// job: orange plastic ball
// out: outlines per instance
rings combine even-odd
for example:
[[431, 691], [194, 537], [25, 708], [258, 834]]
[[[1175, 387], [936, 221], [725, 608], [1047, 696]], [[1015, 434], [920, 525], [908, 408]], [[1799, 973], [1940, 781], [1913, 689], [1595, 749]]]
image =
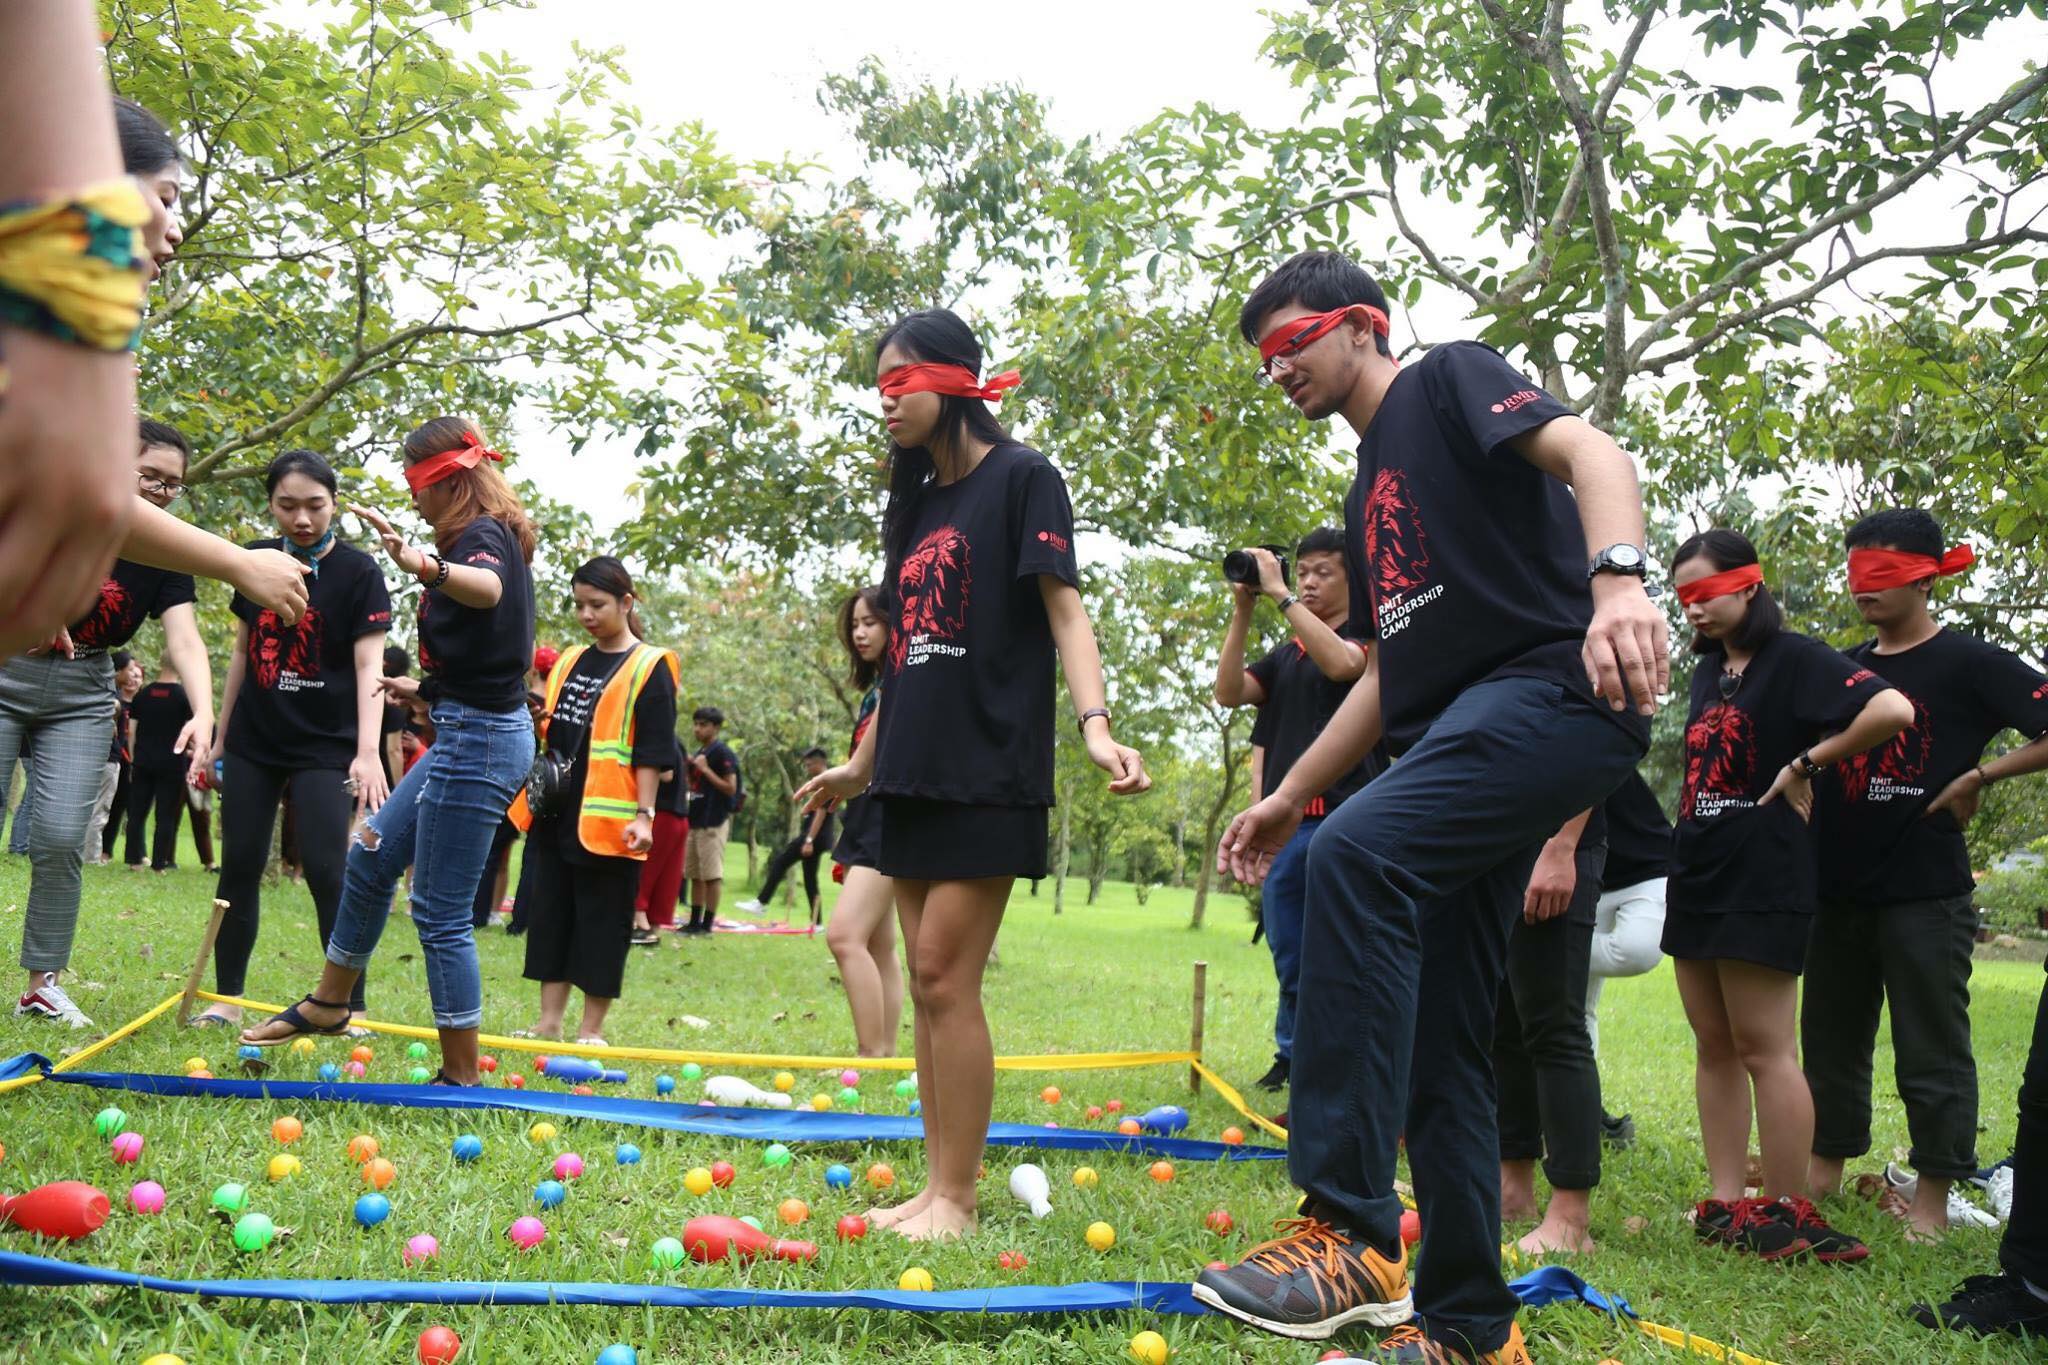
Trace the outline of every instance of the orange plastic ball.
[[1130, 1136], [1136, 1136], [1142, 1131], [1140, 1125], [1136, 1119], [1124, 1119], [1118, 1125], [1117, 1130], [1119, 1134]]
[[291, 1144], [303, 1135], [303, 1124], [298, 1118], [291, 1116], [283, 1116], [275, 1120], [271, 1130], [273, 1138], [281, 1144]]
[[367, 1066], [374, 1058], [373, 1050], [366, 1045], [359, 1045], [350, 1052], [350, 1060], [363, 1064]]
[[365, 1163], [362, 1169], [362, 1176], [365, 1184], [376, 1190], [384, 1190], [395, 1180], [395, 1166], [388, 1159], [377, 1157]]
[[1221, 1135], [1221, 1141], [1227, 1145], [1241, 1145], [1245, 1140], [1245, 1135], [1242, 1129], [1235, 1126], [1225, 1128]]
[[1124, 1106], [1122, 1101], [1117, 1099], [1108, 1100], [1105, 1106], [1107, 1112], [1112, 1114], [1121, 1112]]
[[1174, 1168], [1170, 1162], [1162, 1160], [1153, 1163], [1148, 1169], [1148, 1173], [1155, 1182], [1164, 1183], [1169, 1182], [1174, 1178], [1175, 1172]]
[[351, 1138], [347, 1145], [347, 1153], [359, 1163], [366, 1163], [378, 1155], [381, 1149], [380, 1144], [375, 1137], [363, 1134]]
[[777, 1209], [777, 1215], [783, 1223], [793, 1226], [801, 1224], [809, 1218], [810, 1210], [806, 1202], [796, 1198], [782, 1200]]
[[884, 1189], [891, 1187], [895, 1181], [895, 1176], [891, 1167], [884, 1163], [875, 1163], [868, 1168], [865, 1178], [867, 1183], [871, 1188]]
[[1040, 1099], [1047, 1104], [1058, 1104], [1061, 1099], [1061, 1090], [1056, 1086], [1048, 1085], [1041, 1092]]

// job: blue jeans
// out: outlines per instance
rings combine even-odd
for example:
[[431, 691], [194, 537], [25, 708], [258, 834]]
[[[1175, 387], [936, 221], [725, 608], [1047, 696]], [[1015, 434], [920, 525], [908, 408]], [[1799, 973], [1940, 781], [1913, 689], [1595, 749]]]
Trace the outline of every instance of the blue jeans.
[[533, 724], [525, 709], [499, 714], [443, 700], [431, 708], [436, 740], [350, 845], [342, 899], [325, 952], [329, 963], [359, 971], [366, 967], [384, 930], [396, 884], [407, 866], [412, 864], [411, 902], [437, 1028], [470, 1030], [480, 1025], [482, 1010], [480, 971], [472, 926], [472, 906], [498, 826], [530, 769], [535, 750]]
[[1265, 937], [1273, 957], [1278, 989], [1274, 1031], [1276, 1059], [1287, 1063], [1292, 1058], [1301, 958], [1301, 947], [1306, 900], [1307, 861], [1309, 844], [1323, 819], [1304, 820], [1295, 834], [1274, 858], [1266, 876], [1260, 902]]

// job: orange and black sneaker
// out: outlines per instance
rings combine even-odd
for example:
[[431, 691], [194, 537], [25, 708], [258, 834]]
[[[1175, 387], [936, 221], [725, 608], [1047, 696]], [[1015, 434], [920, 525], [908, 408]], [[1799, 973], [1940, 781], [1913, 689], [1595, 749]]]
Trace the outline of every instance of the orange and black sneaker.
[[1267, 1331], [1297, 1339], [1323, 1340], [1344, 1327], [1361, 1323], [1383, 1328], [1406, 1322], [1413, 1314], [1405, 1246], [1394, 1261], [1316, 1218], [1304, 1217], [1278, 1223], [1283, 1235], [1252, 1249], [1241, 1263], [1226, 1270], [1205, 1270], [1191, 1289], [1195, 1298], [1212, 1308]]
[[1533, 1358], [1525, 1343], [1517, 1323], [1511, 1323], [1507, 1341], [1495, 1350], [1477, 1354], [1459, 1350], [1445, 1343], [1429, 1339], [1422, 1329], [1410, 1323], [1389, 1334], [1367, 1358], [1374, 1361], [1415, 1365], [1533, 1365]]

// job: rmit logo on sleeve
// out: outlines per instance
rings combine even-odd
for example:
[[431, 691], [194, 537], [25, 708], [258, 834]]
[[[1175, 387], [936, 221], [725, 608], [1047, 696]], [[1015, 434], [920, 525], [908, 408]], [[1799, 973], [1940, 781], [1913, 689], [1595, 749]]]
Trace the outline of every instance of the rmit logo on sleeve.
[[1491, 406], [1491, 412], [1498, 414], [1512, 412], [1539, 400], [1543, 395], [1541, 391], [1533, 389], [1524, 389]]
[[1859, 669], [1844, 679], [1844, 688], [1850, 688], [1876, 676], [1870, 669]]
[[1066, 538], [1048, 531], [1040, 531], [1037, 535], [1038, 541], [1048, 544], [1058, 552], [1066, 553], [1070, 544]]

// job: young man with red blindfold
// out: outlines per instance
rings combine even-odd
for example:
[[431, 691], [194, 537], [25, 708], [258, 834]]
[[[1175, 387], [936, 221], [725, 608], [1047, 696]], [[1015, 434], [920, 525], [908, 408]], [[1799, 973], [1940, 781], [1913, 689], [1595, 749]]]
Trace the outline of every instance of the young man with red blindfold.
[[[1952, 1183], [1977, 1171], [1978, 1086], [1972, 1049], [1968, 989], [1976, 924], [1971, 866], [1963, 832], [1987, 785], [2048, 767], [2048, 678], [2005, 648], [1940, 627], [1929, 609], [1936, 580], [1964, 569], [1975, 558], [1968, 545], [1946, 550], [1939, 523], [1922, 509], [1896, 509], [1865, 516], [1847, 532], [1849, 587], [1860, 615], [1878, 634], [1847, 655], [1900, 689], [1913, 703], [1914, 722], [1886, 745], [1845, 763], [1819, 791], [1815, 825], [1820, 850], [1821, 900], [1808, 955], [1802, 1026], [1805, 1065], [1816, 1108], [1810, 1180], [1817, 1194], [1839, 1188], [1846, 1160], [1869, 1152], [1873, 1048], [1881, 1010], [1889, 1003], [1897, 1089], [1905, 1106], [1917, 1177], [1907, 1217], [1922, 1236], [1946, 1229]], [[1990, 740], [2009, 727], [2034, 741], [1985, 763]]]
[[[1401, 1327], [1380, 1346], [1383, 1360], [1527, 1362], [1500, 1261], [1500, 1147], [1490, 1055], [1509, 932], [1544, 842], [1619, 786], [1645, 751], [1656, 695], [1668, 684], [1667, 624], [1644, 590], [1643, 515], [1633, 464], [1614, 443], [1481, 344], [1450, 343], [1401, 368], [1392, 357], [1385, 295], [1356, 263], [1333, 253], [1303, 253], [1279, 267], [1243, 304], [1239, 328], [1260, 353], [1258, 374], [1312, 421], [1341, 415], [1359, 436], [1357, 476], [1346, 503], [1345, 546], [1354, 620], [1376, 637], [1363, 674], [1319, 736], [1265, 799], [1235, 819], [1218, 848], [1218, 867], [1258, 883], [1299, 824], [1304, 804], [1384, 740], [1399, 761], [1327, 817], [1311, 845], [1290, 1108], [1290, 1173], [1306, 1193], [1299, 1220], [1232, 1269], [1204, 1272], [1193, 1293], [1208, 1305], [1280, 1334], [1318, 1340], [1351, 1323]], [[1418, 1292], [1411, 1295], [1394, 1176], [1403, 1132], [1427, 1234]]]

